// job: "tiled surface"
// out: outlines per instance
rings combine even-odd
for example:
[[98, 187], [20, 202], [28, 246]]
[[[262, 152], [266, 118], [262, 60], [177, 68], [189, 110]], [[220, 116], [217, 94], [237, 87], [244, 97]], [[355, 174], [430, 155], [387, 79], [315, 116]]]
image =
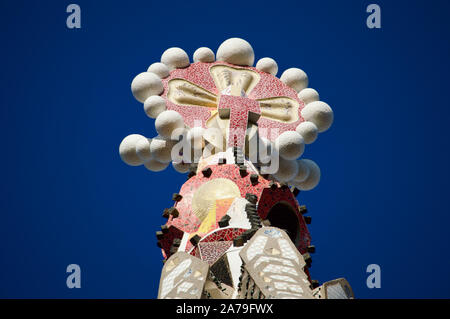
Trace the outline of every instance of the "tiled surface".
[[[180, 229], [189, 233], [194, 233], [199, 229], [201, 222], [192, 211], [191, 204], [193, 195], [198, 188], [204, 183], [214, 178], [225, 178], [230, 180], [236, 184], [239, 188], [241, 193], [241, 197], [245, 197], [246, 193], [251, 193], [256, 195], [259, 197], [265, 187], [268, 187], [269, 181], [260, 177], [258, 185], [252, 185], [250, 178], [250, 174], [242, 178], [239, 172], [239, 167], [233, 164], [226, 164], [224, 165], [214, 165], [208, 166], [213, 170], [212, 174], [209, 178], [205, 177], [200, 173], [189, 179], [182, 187], [179, 193], [183, 196], [181, 201], [177, 202], [176, 207], [181, 215], [178, 218], [170, 219], [168, 223], [169, 225], [173, 225]], [[222, 206], [224, 210], [227, 203], [224, 202], [219, 204], [220, 213], [222, 213]]]
[[[197, 234], [206, 241], [217, 240], [232, 240], [233, 237], [226, 238], [221, 231], [228, 232], [228, 230], [221, 230], [217, 233], [211, 233], [211, 238], [207, 239], [206, 236], [214, 230], [219, 228], [218, 222], [227, 212], [234, 200], [233, 198], [217, 200], [214, 206], [215, 222], [209, 219], [202, 221], [210, 223], [207, 228], [201, 227], [207, 231], [199, 232], [202, 222], [196, 217], [191, 208], [192, 197], [195, 192], [200, 186], [214, 178], [225, 178], [231, 181], [237, 185], [243, 199], [248, 192], [257, 195], [259, 200], [258, 205], [258, 214], [262, 219], [266, 219], [269, 211], [276, 203], [283, 202], [291, 205], [298, 219], [300, 232], [300, 239], [297, 247], [301, 253], [305, 253], [307, 248], [311, 243], [311, 238], [303, 217], [299, 212], [299, 205], [294, 196], [288, 188], [282, 188], [278, 187], [273, 190], [269, 187], [269, 181], [259, 176], [259, 183], [253, 186], [250, 180], [250, 173], [246, 176], [242, 177], [239, 172], [239, 166], [232, 164], [226, 164], [222, 165], [213, 165], [207, 166], [212, 169], [212, 173], [210, 177], [205, 177], [200, 173], [190, 178], [182, 187], [179, 193], [183, 196], [182, 200], [176, 203], [176, 207], [180, 214], [177, 218], [170, 218], [167, 225], [177, 227], [171, 231], [177, 230], [176, 238], [181, 238], [181, 231], [189, 233], [191, 238], [195, 234]], [[174, 237], [171, 235], [163, 243], [163, 249], [166, 255], [169, 255], [171, 243]], [[185, 251], [190, 251], [193, 245], [188, 241]], [[192, 254], [200, 254], [195, 249]]]
[[181, 240], [183, 236], [183, 231], [182, 231], [177, 228], [173, 226], [171, 226], [170, 228], [169, 226], [169, 231], [165, 234], [164, 235], [163, 239], [161, 239], [161, 243], [163, 254], [165, 258], [169, 257], [171, 255], [170, 250], [171, 247], [175, 238], [179, 238]]
[[302, 254], [306, 252], [307, 247], [311, 244], [311, 237], [306, 224], [302, 215], [299, 211], [299, 205], [297, 201], [291, 191], [287, 188], [278, 188], [274, 190], [267, 188], [263, 190], [260, 200], [258, 204], [258, 214], [262, 219], [266, 219], [269, 212], [272, 207], [276, 204], [282, 202], [289, 204], [293, 209], [298, 219], [300, 232], [300, 239], [297, 247]]
[[200, 242], [198, 246], [199, 246], [200, 251], [201, 255], [201, 259], [205, 261], [210, 265], [214, 264], [232, 245], [232, 241], [212, 241], [208, 242]]
[[178, 252], [168, 259], [165, 264], [162, 271], [158, 295], [158, 299], [172, 299], [176, 298], [187, 299], [200, 299], [202, 295], [203, 289], [208, 273], [209, 265], [201, 260], [183, 252]]
[[218, 96], [220, 95], [213, 78], [210, 72], [210, 68], [215, 65], [228, 65], [234, 68], [251, 70], [259, 74], [259, 81], [249, 94], [247, 98], [254, 100], [265, 99], [275, 97], [287, 97], [297, 101], [300, 106], [298, 110], [298, 120], [291, 123], [285, 123], [267, 118], [260, 117], [258, 121], [258, 128], [271, 129], [275, 128], [279, 130], [278, 134], [263, 136], [273, 141], [279, 134], [289, 130], [295, 130], [298, 124], [304, 121], [301, 115], [301, 110], [304, 106], [303, 102], [297, 97], [296, 91], [289, 87], [274, 76], [260, 71], [252, 67], [239, 67], [223, 62], [205, 63], [201, 62], [197, 62], [184, 69], [174, 69], [167, 78], [163, 79], [164, 90], [162, 97], [166, 99], [167, 105], [167, 109], [177, 111], [182, 115], [187, 126], [193, 127], [195, 121], [200, 121], [202, 126], [206, 129], [206, 122], [210, 117], [212, 108], [208, 107], [189, 105], [179, 105], [174, 103], [167, 98], [168, 88], [168, 82], [173, 79], [183, 79], [196, 85]]

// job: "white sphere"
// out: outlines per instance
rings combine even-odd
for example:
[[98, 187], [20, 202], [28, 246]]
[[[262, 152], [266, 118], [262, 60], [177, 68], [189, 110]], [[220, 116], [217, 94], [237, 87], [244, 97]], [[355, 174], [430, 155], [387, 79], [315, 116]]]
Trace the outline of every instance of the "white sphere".
[[316, 187], [318, 184], [320, 180], [321, 174], [319, 166], [314, 162], [310, 160], [304, 159], [303, 158], [304, 163], [308, 166], [309, 170], [309, 174], [307, 178], [302, 182], [297, 184], [296, 187], [297, 187], [301, 190], [307, 191], [312, 189]]
[[300, 159], [302, 160], [297, 160], [298, 167], [298, 171], [296, 176], [295, 177], [291, 182], [294, 186], [298, 185], [300, 183], [305, 181], [308, 177], [310, 173], [309, 166], [307, 162], [306, 163], [304, 159]]
[[299, 92], [308, 86], [308, 78], [306, 74], [303, 70], [296, 68], [290, 68], [286, 70], [285, 70], [282, 75], [281, 74], [280, 80], [290, 87]]
[[161, 58], [161, 62], [163, 63], [171, 70], [178, 68], [185, 68], [189, 66], [190, 65], [189, 58], [186, 52], [180, 48], [174, 47], [168, 49], [162, 54]]
[[298, 170], [298, 166], [297, 161], [293, 160], [288, 160], [284, 159], [281, 157], [279, 157], [279, 167], [277, 172], [273, 176], [278, 180], [281, 182], [287, 182], [291, 180], [297, 176]]
[[253, 49], [250, 44], [246, 41], [242, 39], [238, 38], [230, 38], [223, 42], [218, 48], [216, 56], [218, 61], [223, 61], [231, 64], [245, 66], [252, 66], [254, 62], [254, 54]]
[[275, 145], [281, 157], [288, 160], [292, 160], [296, 159], [302, 155], [304, 151], [304, 140], [302, 136], [298, 133], [294, 131], [287, 131], [278, 136], [275, 141]]
[[187, 136], [187, 140], [190, 144], [193, 149], [202, 149], [205, 145], [203, 137], [205, 130], [203, 127], [193, 127], [188, 131]]
[[327, 103], [320, 101], [316, 101], [310, 103], [300, 111], [303, 118], [307, 121], [313, 122], [317, 127], [319, 132], [324, 132], [332, 125], [334, 116], [331, 107]]
[[145, 163], [144, 164], [145, 167], [149, 170], [154, 172], [158, 172], [163, 170], [167, 168], [170, 162], [168, 163], [162, 163], [158, 161], [155, 159], [151, 159]]
[[215, 61], [215, 56], [213, 51], [209, 48], [205, 47], [201, 47], [194, 52], [193, 57], [194, 62], [201, 62], [210, 63]]
[[156, 119], [155, 123], [155, 127], [159, 135], [165, 138], [170, 138], [173, 131], [179, 128], [184, 128], [184, 121], [182, 116], [178, 112], [171, 110], [166, 110], [159, 114]]
[[166, 110], [166, 103], [165, 99], [160, 96], [151, 96], [146, 99], [144, 103], [144, 110], [147, 115], [151, 118], [155, 118], [161, 113]]
[[162, 93], [164, 89], [161, 79], [157, 75], [153, 73], [146, 72], [142, 72], [136, 76], [133, 80], [131, 84], [131, 88], [133, 96], [139, 101], [143, 103], [149, 96], [154, 95], [158, 95]]
[[140, 159], [144, 162], [149, 161], [152, 157], [152, 155], [150, 149], [150, 144], [152, 140], [153, 139], [143, 138], [142, 138], [137, 141], [135, 145], [136, 153]]
[[258, 61], [256, 65], [256, 69], [271, 74], [275, 76], [277, 74], [278, 70], [278, 66], [276, 62], [276, 61], [271, 58], [266, 57], [259, 60]]
[[173, 147], [176, 143], [176, 141], [167, 140], [160, 137], [160, 136], [156, 136], [158, 137], [153, 138], [150, 144], [150, 151], [153, 159], [154, 159], [162, 163], [168, 163], [172, 161], [171, 152]]
[[147, 71], [155, 74], [162, 79], [163, 79], [169, 76], [170, 72], [168, 67], [164, 64], [159, 62], [157, 62], [150, 65]]
[[190, 164], [189, 163], [179, 162], [172, 162], [172, 165], [175, 170], [180, 173], [186, 173], [188, 172], [190, 168]]
[[311, 88], [305, 88], [298, 93], [298, 98], [303, 101], [305, 105], [315, 101], [319, 101], [319, 95], [317, 91], [315, 89]]
[[306, 144], [310, 144], [314, 142], [317, 138], [318, 134], [318, 130], [317, 126], [313, 123], [308, 121], [306, 121], [299, 124], [296, 129], [296, 132], [300, 134], [303, 138]]
[[131, 134], [124, 138], [121, 143], [119, 147], [119, 153], [122, 160], [122, 161], [131, 166], [138, 166], [143, 164], [143, 160], [137, 155], [136, 150], [136, 145], [138, 141], [142, 139], [147, 139], [143, 136], [138, 134]]

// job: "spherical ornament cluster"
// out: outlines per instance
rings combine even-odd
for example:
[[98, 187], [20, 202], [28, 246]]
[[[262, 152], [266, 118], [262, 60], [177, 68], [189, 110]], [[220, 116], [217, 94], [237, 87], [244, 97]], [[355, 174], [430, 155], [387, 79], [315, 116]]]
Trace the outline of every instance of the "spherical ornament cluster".
[[[155, 128], [159, 135], [151, 139], [138, 134], [132, 134], [126, 137], [119, 146], [119, 152], [123, 162], [133, 166], [143, 165], [151, 171], [157, 172], [165, 169], [171, 163], [176, 172], [185, 173], [191, 169], [191, 160], [197, 160], [197, 155], [192, 158], [193, 153], [216, 157], [219, 151], [227, 154], [227, 133], [221, 132], [226, 126], [217, 118], [217, 125], [206, 129], [201, 126], [187, 127], [181, 114], [172, 109], [172, 105], [168, 100], [164, 85], [168, 86], [167, 79], [174, 70], [190, 67], [189, 55], [182, 48], [172, 47], [163, 52], [160, 62], [152, 63], [145, 72], [138, 74], [131, 83], [131, 90], [134, 97], [143, 104], [144, 111], [148, 117], [155, 119]], [[308, 88], [308, 77], [304, 71], [298, 68], [288, 68], [281, 75], [279, 80], [296, 92], [298, 105], [297, 125], [270, 139], [264, 137], [258, 127], [247, 143], [258, 145], [256, 151], [247, 146], [244, 155], [258, 167], [275, 165], [277, 169], [267, 173], [280, 182], [288, 183], [302, 190], [310, 190], [320, 182], [320, 168], [311, 160], [299, 159], [304, 153], [305, 145], [315, 142], [319, 134], [327, 130], [333, 123], [333, 111], [328, 104], [320, 100], [319, 93], [312, 88]], [[217, 60], [233, 65], [244, 67], [254, 66], [255, 58], [253, 48], [248, 42], [240, 38], [229, 38], [220, 45], [215, 54], [210, 48], [200, 47], [193, 54], [193, 63], [212, 63]], [[273, 58], [263, 57], [258, 60], [254, 69], [249, 69], [262, 75], [275, 77], [278, 72], [278, 64]], [[178, 142], [178, 136], [182, 136], [182, 147]], [[270, 112], [277, 112], [276, 107]], [[224, 82], [231, 79], [223, 78]], [[172, 156], [174, 152], [178, 156]], [[179, 156], [183, 154], [187, 157]]]

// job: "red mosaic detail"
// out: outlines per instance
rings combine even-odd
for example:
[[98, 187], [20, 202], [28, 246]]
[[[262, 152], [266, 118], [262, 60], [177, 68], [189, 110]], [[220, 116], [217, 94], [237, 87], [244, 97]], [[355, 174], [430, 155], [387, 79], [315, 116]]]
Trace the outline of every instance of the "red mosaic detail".
[[206, 242], [225, 241], [231, 241], [235, 238], [242, 234], [242, 233], [246, 231], [245, 229], [239, 228], [224, 228], [226, 229], [221, 229], [217, 231], [211, 233], [204, 237], [201, 241], [202, 242]]
[[199, 245], [201, 259], [205, 261], [210, 265], [212, 265], [231, 247], [233, 243], [232, 241], [214, 241], [210, 242], [200, 242]]
[[300, 238], [297, 244], [297, 248], [302, 254], [307, 252], [307, 248], [311, 242], [311, 237], [304, 219], [303, 215], [299, 211], [299, 205], [297, 201], [291, 191], [287, 188], [278, 188], [273, 190], [269, 188], [263, 189], [263, 191], [258, 203], [258, 208], [257, 210], [259, 215], [262, 219], [266, 219], [269, 212], [273, 206], [281, 202], [287, 203], [291, 206], [295, 213], [298, 219], [299, 224]]
[[255, 194], [259, 198], [263, 190], [269, 185], [269, 181], [260, 176], [258, 184], [252, 185], [250, 178], [251, 173], [242, 178], [239, 172], [239, 167], [234, 164], [226, 164], [224, 165], [210, 165], [204, 168], [210, 167], [212, 170], [212, 174], [209, 178], [200, 173], [190, 178], [181, 188], [179, 192], [183, 197], [181, 201], [177, 202], [175, 206], [180, 213], [178, 217], [169, 219], [167, 225], [172, 225], [187, 233], [194, 233], [199, 229], [201, 222], [198, 218], [192, 211], [191, 206], [193, 194], [203, 184], [215, 178], [225, 178], [234, 182], [238, 187], [243, 198], [244, 198], [247, 193]]
[[167, 98], [168, 88], [168, 82], [173, 79], [183, 79], [192, 83], [214, 94], [219, 97], [220, 93], [216, 87], [210, 72], [210, 68], [215, 65], [224, 65], [239, 69], [244, 69], [253, 71], [259, 74], [260, 79], [247, 98], [254, 100], [264, 99], [274, 97], [288, 97], [295, 100], [299, 103], [298, 120], [292, 123], [284, 123], [266, 118], [260, 117], [258, 121], [258, 127], [270, 130], [274, 128], [278, 130], [277, 134], [269, 134], [265, 137], [273, 141], [280, 134], [286, 131], [295, 129], [304, 120], [301, 115], [304, 104], [298, 97], [296, 91], [285, 84], [278, 78], [270, 74], [260, 71], [253, 67], [239, 67], [222, 61], [218, 61], [213, 63], [205, 63], [201, 62], [193, 63], [188, 67], [183, 69], [176, 69], [170, 72], [170, 76], [162, 80], [164, 88], [162, 96], [166, 101], [167, 109], [179, 112], [183, 117], [186, 125], [190, 127], [194, 127], [194, 121], [201, 121], [202, 127], [206, 128], [206, 122], [212, 114], [209, 108], [200, 106], [193, 106], [179, 105], [174, 103]]
[[163, 254], [164, 257], [167, 258], [171, 256], [170, 249], [173, 243], [173, 240], [176, 238], [182, 239], [184, 232], [179, 229], [173, 226], [170, 226], [167, 233], [166, 233], [160, 241], [161, 243]]
[[186, 246], [186, 252], [190, 252], [191, 255], [201, 258], [199, 250], [200, 243], [230, 242], [235, 238], [239, 236], [246, 231], [246, 229], [238, 228], [226, 228], [215, 231], [211, 232], [203, 237], [199, 243], [199, 246], [193, 247], [192, 243], [188, 242]]

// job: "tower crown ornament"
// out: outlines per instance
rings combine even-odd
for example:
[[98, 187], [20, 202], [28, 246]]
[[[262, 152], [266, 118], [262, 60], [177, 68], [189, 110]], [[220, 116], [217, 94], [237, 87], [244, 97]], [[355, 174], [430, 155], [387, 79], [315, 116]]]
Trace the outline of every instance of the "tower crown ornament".
[[297, 68], [286, 69], [277, 79], [278, 66], [275, 60], [267, 57], [260, 59], [253, 68], [255, 57], [252, 46], [241, 38], [231, 38], [221, 43], [215, 55], [211, 49], [203, 47], [195, 51], [192, 64], [186, 52], [179, 48], [170, 48], [162, 54], [161, 61], [151, 64], [146, 72], [139, 73], [130, 84], [135, 98], [143, 104], [145, 113], [154, 120], [158, 136], [150, 138], [137, 134], [128, 135], [119, 146], [121, 160], [132, 166], [144, 165], [150, 171], [157, 172], [166, 169], [172, 163], [173, 168], [180, 173], [189, 173], [188, 180], [174, 196], [175, 205], [162, 213], [168, 220], [157, 233], [157, 240], [166, 261], [162, 273], [158, 298], [318, 298], [339, 293], [341, 297], [352, 298], [351, 289], [345, 279], [340, 279], [318, 288], [311, 280], [308, 269], [311, 265], [310, 253], [315, 252], [307, 226], [312, 219], [304, 215], [306, 210], [295, 198], [299, 191], [312, 190], [319, 182], [321, 173], [317, 164], [311, 160], [301, 158], [306, 144], [312, 144], [319, 134], [326, 131], [333, 123], [333, 110], [324, 102], [320, 101], [316, 90], [308, 88], [308, 78], [305, 72]]

